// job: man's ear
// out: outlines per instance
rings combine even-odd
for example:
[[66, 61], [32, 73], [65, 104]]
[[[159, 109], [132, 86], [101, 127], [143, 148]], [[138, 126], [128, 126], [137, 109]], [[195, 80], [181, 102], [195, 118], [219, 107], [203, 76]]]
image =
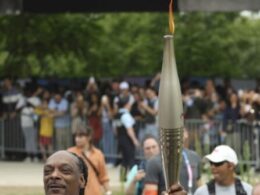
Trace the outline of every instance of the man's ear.
[[79, 183], [80, 181], [80, 186], [81, 190], [83, 187], [84, 189], [87, 182], [88, 181], [85, 181], [83, 174], [81, 174], [80, 179]]
[[233, 170], [235, 171], [236, 166], [232, 163], [228, 163], [228, 167]]

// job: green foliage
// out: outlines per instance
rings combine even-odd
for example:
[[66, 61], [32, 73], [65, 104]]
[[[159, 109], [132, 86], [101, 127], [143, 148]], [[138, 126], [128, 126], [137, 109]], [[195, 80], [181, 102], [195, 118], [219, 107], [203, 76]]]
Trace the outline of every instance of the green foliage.
[[[91, 75], [100, 76], [137, 75], [136, 76], [153, 74], [161, 69], [163, 46], [163, 35], [167, 33], [168, 25], [168, 13], [106, 13], [108, 14], [58, 14], [42, 15], [24, 14], [17, 16], [0, 16], [0, 76], [11, 74], [21, 77], [30, 75], [41, 76], [82, 77]], [[181, 76], [207, 76], [258, 77], [260, 70], [259, 62], [260, 42], [260, 19], [244, 18], [235, 13], [175, 13], [175, 49], [178, 71]]]
[[[90, 58], [92, 55], [91, 45], [98, 43], [98, 36], [100, 28], [96, 23], [96, 17], [92, 15], [82, 16], [84, 15], [72, 15], [66, 14], [64, 15], [32, 15], [10, 16], [0, 18], [0, 23], [2, 27], [1, 35], [2, 39], [1, 40], [2, 46], [0, 51], [6, 53], [2, 74], [10, 73], [11, 71], [19, 76], [37, 75], [41, 76], [52, 75], [70, 76], [74, 75], [83, 76], [87, 67], [92, 65]], [[14, 72], [14, 66], [16, 71]]]
[[164, 29], [163, 25], [158, 25], [160, 21], [166, 20], [166, 15], [145, 13], [141, 14], [134, 13], [130, 14], [122, 13], [120, 14], [110, 14], [104, 15], [104, 19], [99, 21], [100, 25], [104, 27], [104, 33], [101, 37], [104, 49], [100, 48], [99, 59], [103, 59], [102, 62], [107, 64], [102, 66], [107, 68], [105, 72], [112, 76], [120, 74], [133, 75], [152, 74], [161, 67], [161, 55], [163, 46], [162, 37]]

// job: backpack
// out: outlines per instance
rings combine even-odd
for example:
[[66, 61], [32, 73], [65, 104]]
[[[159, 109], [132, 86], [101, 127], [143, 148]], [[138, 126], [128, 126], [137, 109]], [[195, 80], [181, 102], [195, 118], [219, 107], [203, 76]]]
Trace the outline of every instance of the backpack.
[[[235, 187], [236, 195], [247, 195], [247, 194], [242, 184], [240, 179], [236, 178], [235, 181]], [[209, 195], [216, 195], [215, 188], [215, 182], [216, 181], [212, 180], [208, 182], [207, 185], [209, 193]]]

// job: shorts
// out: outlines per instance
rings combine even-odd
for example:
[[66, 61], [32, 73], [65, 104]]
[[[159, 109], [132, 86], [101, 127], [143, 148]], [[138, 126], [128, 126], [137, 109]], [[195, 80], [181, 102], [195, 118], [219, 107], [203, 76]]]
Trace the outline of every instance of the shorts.
[[52, 144], [52, 138], [51, 137], [41, 136], [40, 137], [40, 144], [44, 145], [48, 145]]

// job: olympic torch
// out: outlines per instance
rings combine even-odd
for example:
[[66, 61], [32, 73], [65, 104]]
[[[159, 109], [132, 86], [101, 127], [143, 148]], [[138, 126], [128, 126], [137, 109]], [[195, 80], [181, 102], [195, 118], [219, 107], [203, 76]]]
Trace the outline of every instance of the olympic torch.
[[[182, 155], [183, 135], [184, 120], [183, 117], [183, 107], [181, 91], [177, 70], [174, 52], [173, 39], [173, 35], [165, 35], [164, 38], [165, 42], [164, 49], [162, 69], [161, 76], [159, 92], [159, 120], [160, 142], [161, 152], [166, 189], [169, 189], [172, 184], [178, 183], [179, 177], [180, 167], [180, 163]], [[171, 30], [171, 24], [170, 27]]]

